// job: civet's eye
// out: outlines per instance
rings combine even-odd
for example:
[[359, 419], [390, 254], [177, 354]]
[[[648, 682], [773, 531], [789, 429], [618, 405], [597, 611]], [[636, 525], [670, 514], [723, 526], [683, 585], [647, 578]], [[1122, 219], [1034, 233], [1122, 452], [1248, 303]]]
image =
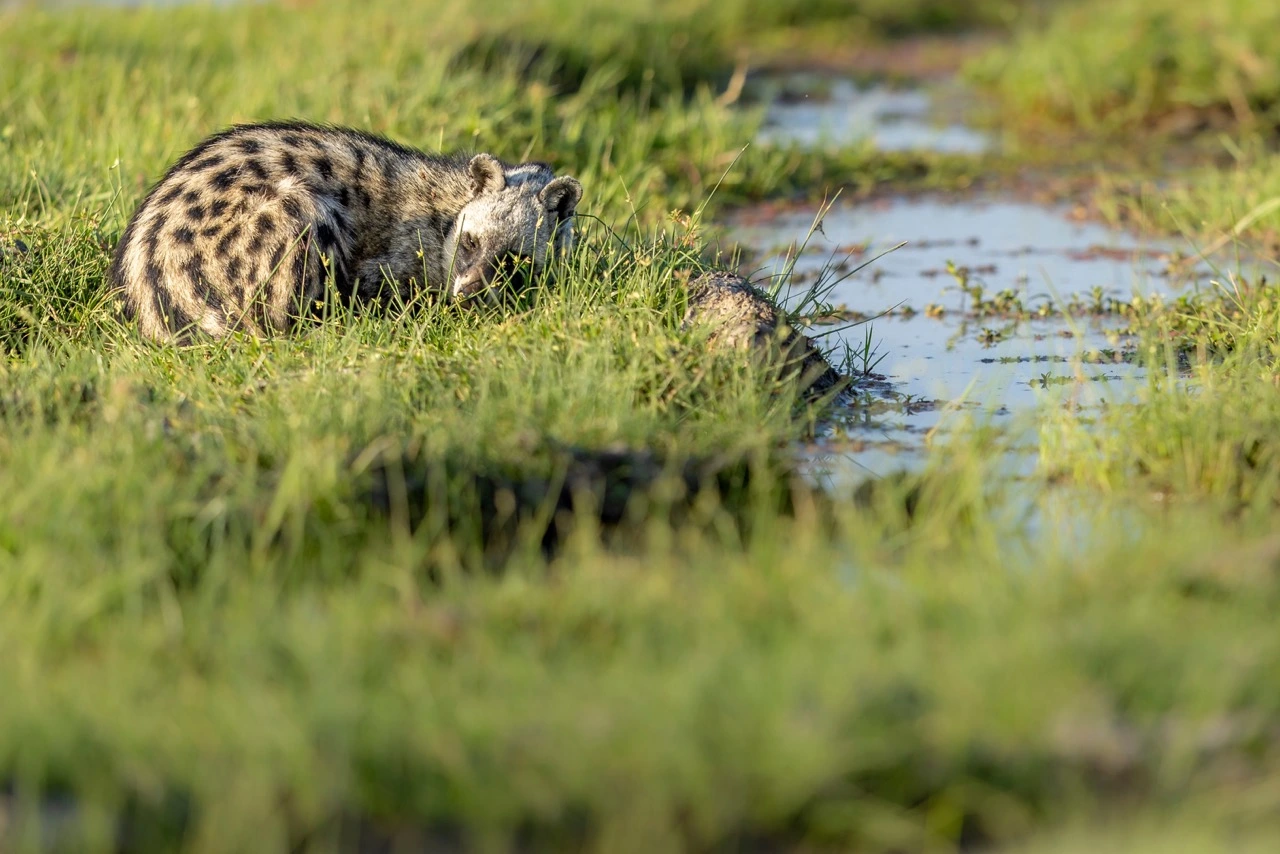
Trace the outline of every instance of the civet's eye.
[[459, 247], [463, 253], [468, 254], [474, 253], [479, 247], [479, 242], [475, 235], [469, 233], [461, 236], [459, 240]]

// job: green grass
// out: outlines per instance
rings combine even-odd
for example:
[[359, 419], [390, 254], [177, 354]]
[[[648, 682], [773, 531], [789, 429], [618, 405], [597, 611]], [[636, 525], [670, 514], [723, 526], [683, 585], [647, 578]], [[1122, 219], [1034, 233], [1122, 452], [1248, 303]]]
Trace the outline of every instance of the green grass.
[[[423, 3], [416, 14], [429, 23], [404, 23], [410, 11], [396, 4], [335, 1], [297, 11], [273, 4], [122, 12], [89, 10], [60, 14], [14, 13], [0, 17], [0, 34], [12, 59], [0, 71], [0, 204], [13, 213], [50, 222], [49, 214], [110, 208], [108, 226], [116, 226], [164, 167], [203, 136], [234, 122], [285, 116], [358, 126], [430, 149], [486, 149], [506, 158], [544, 158], [575, 172], [592, 189], [583, 209], [617, 222], [637, 212], [654, 223], [673, 208], [690, 209], [707, 201], [713, 187], [717, 204], [789, 192], [821, 193], [841, 185], [866, 186], [878, 180], [961, 181], [973, 166], [955, 158], [878, 154], [865, 147], [821, 159], [750, 146], [761, 117], [758, 110], [735, 111], [715, 103], [720, 92], [711, 82], [674, 87], [655, 73], [633, 82], [629, 66], [647, 60], [608, 50], [588, 57], [591, 69], [562, 81], [554, 42], [531, 67], [519, 50], [508, 51], [499, 59], [466, 61], [481, 21], [503, 17], [466, 14], [466, 4]], [[659, 53], [646, 68], [731, 67], [739, 36], [729, 32], [688, 60], [681, 52]], [[601, 16], [601, 6], [569, 4], [570, 15], [544, 16], [560, 23], [559, 40], [592, 32], [591, 45], [609, 46], [610, 31], [598, 33], [583, 16]], [[662, 29], [662, 43], [689, 37], [679, 18]]]
[[710, 81], [726, 83], [735, 67], [758, 68], [799, 56], [839, 52], [902, 35], [950, 33], [965, 29], [1003, 29], [1011, 25], [1036, 0], [979, 0], [961, 4], [938, 0], [742, 0], [734, 2], [656, 0], [623, 6], [603, 0], [566, 4], [560, 0], [538, 0], [516, 6], [500, 0], [469, 6], [484, 23], [467, 26], [463, 56], [480, 61], [518, 57], [538, 64], [554, 78], [572, 86], [604, 65], [616, 71], [625, 85], [644, 89], [687, 90]]
[[1173, 0], [1086, 0], [1056, 5], [1046, 25], [1027, 27], [1014, 42], [977, 62], [971, 69], [973, 76], [996, 90], [1010, 119], [1027, 123], [1064, 122], [1093, 133], [1130, 133], [1145, 126], [1191, 129], [1216, 118], [1235, 124], [1275, 128], [1280, 117], [1280, 72], [1268, 35], [1280, 21], [1280, 11], [1271, 4], [1245, 0], [1225, 0], [1219, 3], [1184, 3]]
[[1084, 0], [1051, 4], [1045, 17], [1022, 16], [1014, 39], [969, 63], [966, 76], [992, 97], [993, 122], [1037, 146], [1063, 150], [1084, 145], [1101, 159], [1140, 152], [1156, 152], [1156, 166], [1143, 169], [1161, 180], [1159, 190], [1136, 191], [1129, 187], [1102, 187], [1103, 206], [1123, 208], [1145, 226], [1218, 238], [1226, 234], [1253, 242], [1273, 241], [1280, 225], [1280, 167], [1273, 152], [1280, 125], [1280, 61], [1270, 36], [1280, 24], [1280, 7], [1255, 0], [1226, 0], [1212, 3], [1169, 0]]
[[1280, 157], [1271, 152], [1267, 135], [1248, 133], [1241, 139], [1223, 136], [1210, 148], [1225, 164], [1206, 166], [1202, 162], [1170, 175], [1158, 189], [1148, 181], [1129, 182], [1126, 186], [1103, 191], [1110, 197], [1109, 204], [1128, 213], [1139, 225], [1194, 235], [1200, 247], [1229, 250], [1244, 256], [1273, 254], [1280, 231]]
[[[973, 845], [1036, 851], [1219, 849], [1224, 838], [1267, 851], [1276, 838], [1276, 554], [1276, 294], [1262, 287], [1235, 302], [1150, 307], [1141, 322], [1191, 355], [1198, 391], [1154, 377], [1148, 406], [1105, 413], [1101, 425], [1047, 411], [1019, 431], [960, 423], [920, 475], [882, 482], [858, 499], [787, 490], [787, 452], [823, 412], [763, 366], [706, 352], [704, 331], [682, 331], [682, 274], [715, 261], [704, 231], [713, 212], [744, 201], [876, 186], [962, 184], [979, 163], [853, 149], [817, 156], [750, 145], [761, 116], [716, 101], [742, 46], [768, 54], [821, 30], [866, 36], [1008, 22], [1009, 4], [894, 3], [653, 3], [616, 17], [601, 3], [419, 4], [334, 2], [291, 10], [276, 5], [1, 15], [0, 140], [0, 826], [6, 850], [46, 849], [108, 851], [120, 831], [133, 851], [353, 851], [363, 832], [417, 851], [428, 843], [502, 850], [950, 850]], [[556, 280], [499, 313], [421, 307], [384, 316], [335, 315], [294, 338], [157, 347], [115, 319], [102, 284], [110, 249], [151, 180], [200, 136], [233, 122], [286, 115], [356, 125], [424, 146], [546, 158], [586, 185], [582, 246]], [[631, 515], [602, 536], [587, 493], [549, 556], [536, 518], [496, 549], [477, 519], [485, 484], [555, 483], [568, 448], [649, 451], [671, 466], [718, 457], [750, 483], [686, 503], [670, 479], [635, 497]], [[1021, 482], [1001, 479], [1002, 450], [1032, 437], [1042, 470]], [[669, 216], [707, 206], [700, 221]]]
[[1210, 288], [1174, 299], [1136, 302], [1131, 321], [1141, 337], [1140, 358], [1156, 368], [1141, 407], [1124, 407], [1105, 413], [1100, 424], [1081, 425], [1078, 421], [1048, 420], [1042, 433], [1042, 461], [1048, 470], [1112, 491], [1133, 479], [1165, 501], [1207, 500], [1232, 513], [1246, 513], [1263, 520], [1273, 518], [1280, 489], [1280, 448], [1273, 439], [1280, 412], [1274, 405], [1276, 387], [1280, 382], [1280, 294], [1274, 281], [1274, 268], [1263, 266], [1259, 279], [1225, 278]]

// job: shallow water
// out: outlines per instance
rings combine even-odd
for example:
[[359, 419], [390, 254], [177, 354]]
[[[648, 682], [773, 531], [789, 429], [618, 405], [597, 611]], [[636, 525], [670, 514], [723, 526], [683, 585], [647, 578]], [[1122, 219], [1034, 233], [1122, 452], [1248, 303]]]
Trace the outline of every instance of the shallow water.
[[[740, 213], [727, 223], [729, 240], [753, 252], [748, 271], [757, 282], [790, 270], [790, 287], [779, 295], [791, 309], [815, 280], [830, 284], [823, 301], [842, 310], [843, 324], [816, 323], [808, 329], [838, 361], [845, 352], [863, 353], [869, 337], [874, 353], [852, 358], [854, 368], [870, 364], [889, 384], [871, 385], [858, 404], [841, 411], [804, 456], [810, 473], [828, 483], [859, 481], [924, 464], [926, 441], [942, 442], [958, 414], [1005, 424], [1044, 405], [1062, 405], [1084, 414], [1103, 405], [1136, 401], [1141, 397], [1146, 375], [1127, 355], [1133, 346], [1114, 310], [1058, 312], [1048, 318], [1016, 321], [1004, 316], [975, 316], [973, 298], [948, 271], [948, 263], [968, 270], [968, 285], [981, 285], [986, 296], [1011, 290], [1028, 310], [1044, 304], [1106, 307], [1107, 300], [1129, 301], [1135, 294], [1178, 294], [1208, 284], [1215, 276], [1207, 263], [1174, 263], [1196, 255], [1194, 247], [1181, 241], [1153, 239], [1070, 217], [1067, 207], [1041, 206], [1006, 197], [965, 195], [894, 199], [834, 207], [813, 231], [816, 209], [777, 213], [765, 208]], [[754, 96], [771, 99], [761, 142], [807, 147], [856, 143], [864, 138], [880, 149], [914, 149], [977, 154], [995, 147], [991, 138], [963, 124], [966, 94], [954, 85], [932, 92], [867, 87], [816, 75], [792, 75], [754, 82]], [[1036, 466], [1034, 449], [1003, 453], [1003, 470], [1013, 478]]]
[[[969, 284], [980, 284], [987, 295], [1008, 289], [1030, 310], [1049, 301], [1061, 307], [1077, 296], [1088, 304], [1109, 298], [1127, 301], [1137, 294], [1176, 294], [1208, 282], [1213, 273], [1204, 263], [1187, 269], [1169, 263], [1192, 249], [1175, 241], [1154, 240], [1067, 217], [1066, 208], [1046, 208], [1003, 198], [933, 198], [891, 200], [834, 208], [823, 217], [820, 231], [812, 231], [816, 211], [798, 211], [770, 217], [746, 211], [728, 224], [731, 240], [756, 250], [753, 277], [759, 281], [791, 267], [793, 285], [779, 295], [793, 309], [814, 278], [833, 283], [823, 299], [849, 313], [872, 316], [873, 320], [816, 324], [806, 329], [838, 358], [845, 346], [862, 352], [870, 332], [874, 372], [888, 377], [892, 390], [873, 392], [888, 403], [870, 414], [855, 406], [831, 425], [823, 439], [807, 450], [812, 467], [838, 480], [855, 480], [922, 463], [925, 437], [958, 411], [999, 420], [1053, 401], [1083, 410], [1139, 398], [1145, 373], [1127, 360], [1123, 320], [1106, 313], [1024, 320], [972, 316], [974, 300], [947, 271], [949, 263], [969, 270]], [[1008, 473], [1014, 476], [1034, 466], [1034, 454], [1009, 454]]]
[[[988, 136], [936, 111], [934, 97], [919, 89], [894, 89], [880, 85], [861, 87], [848, 80], [826, 78], [814, 75], [793, 74], [761, 81], [754, 85], [754, 96], [769, 102], [760, 142], [776, 144], [798, 144], [806, 146], [843, 146], [866, 140], [881, 150], [925, 149], [944, 153], [979, 154], [994, 147]], [[963, 91], [955, 90], [946, 94], [954, 115], [965, 103]]]

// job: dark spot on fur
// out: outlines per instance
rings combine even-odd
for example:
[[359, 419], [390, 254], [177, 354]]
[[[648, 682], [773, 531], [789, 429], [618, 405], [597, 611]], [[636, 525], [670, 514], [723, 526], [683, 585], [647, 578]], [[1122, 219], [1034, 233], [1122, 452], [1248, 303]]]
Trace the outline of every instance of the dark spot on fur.
[[242, 191], [247, 195], [259, 195], [271, 200], [275, 196], [275, 190], [270, 184], [260, 183], [247, 184], [242, 187]]
[[[134, 300], [123, 296], [118, 290], [117, 304], [124, 319], [130, 322], [136, 321], [138, 317]], [[112, 277], [113, 282], [118, 281], [118, 273], [113, 272]]]
[[287, 244], [282, 242], [275, 247], [269, 258], [268, 267], [268, 271], [276, 271], [279, 267]]
[[214, 217], [221, 217], [229, 206], [227, 201], [219, 199], [213, 202], [210, 208], [210, 215]]
[[183, 194], [183, 200], [188, 204], [193, 204], [199, 201], [201, 195], [192, 189]]
[[195, 234], [190, 228], [184, 226], [174, 229], [173, 238], [179, 243], [183, 245], [190, 245], [194, 242]]
[[302, 208], [300, 203], [295, 197], [286, 197], [282, 202], [282, 207], [286, 214], [293, 218], [297, 218], [301, 216], [302, 212]]
[[226, 256], [232, 243], [240, 234], [242, 226], [238, 224], [227, 231], [218, 242], [215, 248], [216, 254], [220, 256]]
[[356, 147], [354, 151], [354, 177], [357, 182], [364, 180], [364, 174], [366, 154], [362, 147]]
[[170, 204], [178, 199], [184, 191], [183, 185], [178, 184], [169, 188], [162, 194], [157, 197], [157, 202], [164, 205]]
[[228, 263], [226, 272], [228, 280], [234, 284], [239, 278], [243, 265], [243, 259], [238, 256], [234, 256]]
[[144, 274], [148, 284], [153, 290], [157, 290], [162, 287], [163, 277], [160, 267], [152, 260], [148, 260], [145, 266]]
[[334, 224], [335, 232], [345, 235], [350, 234], [350, 230], [349, 223], [345, 215], [336, 211], [331, 214]]
[[235, 185], [239, 170], [239, 166], [231, 166], [215, 174], [212, 180], [213, 187], [223, 191], [228, 190]]
[[262, 146], [259, 141], [251, 139], [239, 139], [236, 143], [239, 150], [246, 154], [256, 154], [261, 152]]
[[200, 256], [193, 255], [181, 264], [180, 268], [189, 281], [192, 287], [194, 292], [203, 294], [203, 291], [207, 289], [207, 280], [203, 273], [203, 268]]
[[213, 308], [220, 311], [223, 306], [221, 298], [217, 291], [213, 288], [204, 272], [202, 260], [199, 255], [190, 257], [182, 266], [182, 270], [187, 277], [194, 292], [200, 295], [203, 300]]
[[296, 176], [300, 174], [300, 168], [296, 157], [290, 152], [283, 152], [281, 159], [281, 163], [283, 168], [289, 175]]
[[378, 158], [381, 173], [384, 186], [390, 187], [394, 185], [395, 171], [395, 161], [389, 156], [383, 156]]
[[314, 165], [317, 170], [325, 180], [331, 179], [333, 174], [333, 164], [331, 159], [327, 155], [322, 155], [315, 158]]
[[255, 219], [253, 227], [256, 235], [262, 234], [263, 235], [268, 234], [274, 230], [276, 226], [275, 220], [268, 212], [263, 212]]
[[305, 275], [306, 269], [306, 259], [311, 250], [309, 244], [294, 251], [290, 265], [290, 283], [301, 291], [306, 289]]
[[294, 148], [302, 147], [303, 143], [302, 137], [297, 134], [291, 133], [285, 133], [280, 138], [282, 143], [287, 146]]
[[159, 249], [159, 239], [157, 226], [153, 225], [142, 238], [143, 244], [146, 250], [147, 259], [149, 263], [154, 261]]
[[267, 181], [269, 176], [262, 164], [257, 159], [249, 158], [244, 161], [244, 167], [256, 178], [260, 181]]
[[197, 204], [192, 204], [187, 210], [187, 215], [193, 224], [198, 224], [206, 217], [206, 210], [203, 205]]
[[338, 200], [341, 206], [346, 207], [350, 207], [350, 191], [347, 186], [343, 186], [340, 190]]
[[192, 319], [172, 300], [168, 291], [162, 284], [153, 288], [153, 295], [156, 309], [166, 326], [173, 331], [179, 331], [191, 325]]
[[353, 279], [347, 273], [345, 265], [340, 259], [335, 259], [332, 265], [334, 284], [334, 289], [342, 301], [348, 303], [352, 302], [357, 294]]
[[257, 286], [252, 294], [251, 312], [260, 329], [267, 330], [274, 328], [271, 312], [271, 289], [265, 281], [257, 281]]
[[191, 164], [190, 168], [194, 171], [205, 171], [216, 167], [220, 165], [225, 161], [225, 157], [220, 154], [211, 154]]
[[321, 256], [327, 259], [327, 263], [322, 263], [318, 272], [321, 277], [321, 283], [327, 286], [329, 278], [332, 277], [334, 289], [341, 298], [348, 301], [354, 294], [351, 280], [348, 275], [346, 261], [338, 241], [338, 233], [329, 222], [320, 222], [315, 227], [316, 246]]
[[445, 223], [446, 219], [445, 215], [437, 211], [434, 211], [429, 214], [428, 221], [428, 230], [435, 234], [443, 236], [445, 233]]
[[209, 226], [200, 230], [199, 234], [203, 237], [212, 237], [218, 234], [221, 229], [221, 225], [214, 224], [216, 225]]
[[360, 205], [364, 208], [368, 208], [371, 206], [372, 200], [370, 193], [363, 187], [358, 186], [355, 192]]

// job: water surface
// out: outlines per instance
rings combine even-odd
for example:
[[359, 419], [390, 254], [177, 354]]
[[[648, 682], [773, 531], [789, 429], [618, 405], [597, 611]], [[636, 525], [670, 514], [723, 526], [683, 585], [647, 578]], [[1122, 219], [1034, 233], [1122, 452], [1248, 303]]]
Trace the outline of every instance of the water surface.
[[1143, 371], [1126, 358], [1125, 322], [1114, 314], [1022, 320], [972, 316], [973, 299], [946, 268], [969, 268], [968, 283], [981, 285], [987, 293], [1012, 290], [1027, 308], [1050, 304], [1064, 307], [1074, 295], [1086, 303], [1131, 299], [1134, 294], [1174, 294], [1207, 281], [1212, 272], [1201, 264], [1188, 269], [1175, 263], [1188, 247], [1070, 219], [1064, 210], [999, 199], [928, 198], [892, 200], [834, 208], [821, 221], [821, 231], [812, 231], [815, 211], [800, 211], [762, 219], [747, 212], [731, 223], [732, 239], [761, 251], [753, 263], [757, 279], [791, 268], [794, 285], [780, 294], [792, 307], [817, 276], [834, 282], [825, 299], [856, 315], [894, 314], [865, 322], [811, 326], [806, 333], [820, 337], [826, 348], [864, 350], [869, 327], [876, 373], [888, 376], [901, 407], [874, 418], [841, 423], [834, 434], [869, 444], [856, 452], [858, 467], [875, 474], [911, 461], [921, 452], [921, 439], [957, 408], [979, 409], [995, 417], [1030, 410], [1050, 398], [1085, 408], [1135, 399], [1142, 387]]
[[[755, 95], [770, 102], [759, 141], [776, 144], [801, 144], [809, 147], [844, 146], [867, 140], [880, 150], [893, 151], [920, 149], [944, 153], [977, 154], [989, 150], [994, 145], [988, 136], [964, 125], [957, 117], [967, 100], [962, 90], [951, 87], [936, 96], [919, 89], [892, 88], [884, 85], [859, 86], [850, 80], [795, 74], [763, 80], [755, 85]], [[937, 108], [938, 97], [945, 97], [952, 107], [945, 116]]]
[[[804, 450], [808, 467], [824, 479], [858, 481], [923, 464], [926, 440], [942, 441], [959, 414], [1007, 424], [1044, 406], [1059, 406], [1086, 419], [1099, 407], [1140, 401], [1147, 375], [1134, 361], [1125, 322], [1109, 303], [1159, 293], [1170, 297], [1211, 283], [1216, 273], [1183, 240], [1151, 238], [1071, 217], [1068, 207], [1033, 204], [1010, 196], [957, 194], [898, 198], [834, 207], [815, 228], [816, 209], [777, 212], [767, 207], [738, 213], [727, 224], [730, 241], [750, 250], [748, 271], [758, 283], [788, 282], [780, 297], [792, 309], [816, 280], [829, 285], [823, 297], [843, 323], [816, 323], [805, 330], [836, 358], [853, 351], [853, 368], [870, 365], [889, 382], [868, 385], [857, 404], [839, 411], [820, 439]], [[771, 100], [761, 142], [807, 148], [869, 143], [880, 149], [978, 154], [993, 149], [993, 139], [963, 123], [972, 99], [955, 83], [928, 91], [870, 86], [819, 75], [789, 75], [754, 82], [754, 94]], [[949, 265], [986, 296], [1007, 291], [1035, 316], [1037, 307], [1076, 305], [1077, 311], [1053, 311], [1046, 317], [974, 316], [975, 299], [948, 270]], [[1004, 467], [1012, 477], [1035, 468], [1035, 451], [1004, 453]]]

